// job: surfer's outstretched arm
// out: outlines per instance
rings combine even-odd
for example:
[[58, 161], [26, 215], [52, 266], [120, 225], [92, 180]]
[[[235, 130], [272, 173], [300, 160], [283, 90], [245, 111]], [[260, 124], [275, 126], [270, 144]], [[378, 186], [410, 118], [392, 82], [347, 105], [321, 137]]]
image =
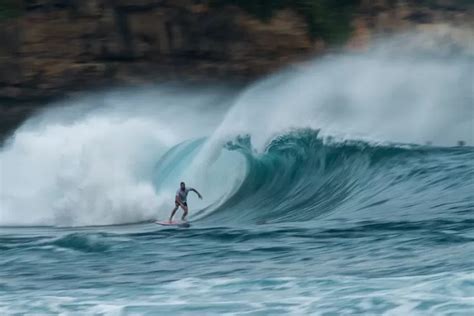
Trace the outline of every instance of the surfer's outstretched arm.
[[192, 188], [188, 190], [191, 191], [192, 191], [196, 193], [201, 200], [202, 198], [202, 196], [196, 189]]

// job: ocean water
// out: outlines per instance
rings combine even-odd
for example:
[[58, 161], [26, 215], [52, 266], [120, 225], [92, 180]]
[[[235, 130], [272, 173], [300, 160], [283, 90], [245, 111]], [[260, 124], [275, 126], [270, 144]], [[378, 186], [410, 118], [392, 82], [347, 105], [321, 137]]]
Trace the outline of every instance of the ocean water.
[[[0, 154], [0, 314], [209, 315], [337, 315], [341, 314], [394, 315], [472, 315], [474, 311], [474, 171], [472, 79], [468, 61], [462, 58], [443, 59], [406, 57], [394, 60], [378, 53], [353, 56], [339, 56], [313, 62], [300, 69], [286, 70], [246, 87], [189, 87], [167, 84], [119, 91], [112, 90], [54, 104], [21, 125], [3, 145]], [[167, 218], [173, 206], [174, 193], [182, 180], [202, 193], [203, 201], [189, 194], [191, 228], [161, 227], [149, 221]], [[465, 140], [467, 146], [454, 146], [458, 140]]]

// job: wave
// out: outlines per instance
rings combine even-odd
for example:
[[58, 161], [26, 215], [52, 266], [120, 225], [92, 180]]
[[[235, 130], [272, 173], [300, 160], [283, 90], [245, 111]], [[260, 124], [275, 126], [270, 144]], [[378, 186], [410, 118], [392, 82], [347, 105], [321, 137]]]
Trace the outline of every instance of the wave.
[[204, 201], [190, 198], [192, 219], [208, 223], [275, 223], [347, 218], [359, 220], [394, 217], [398, 221], [410, 217], [416, 218], [443, 211], [464, 212], [472, 209], [472, 148], [435, 148], [421, 144], [452, 145], [463, 139], [469, 146], [474, 140], [470, 60], [454, 56], [447, 58], [400, 56], [395, 57], [375, 51], [356, 55], [331, 56], [281, 71], [244, 88], [228, 86], [194, 87], [165, 84], [141, 89], [128, 89], [107, 91], [55, 104], [26, 122], [5, 142], [0, 151], [0, 226], [71, 226], [112, 225], [141, 222], [154, 218], [166, 218], [173, 206], [173, 197], [180, 180], [203, 191]]
[[246, 157], [248, 171], [245, 179], [237, 191], [205, 219], [213, 222], [262, 223], [275, 223], [311, 220], [332, 217], [360, 221], [389, 219], [395, 221], [424, 219], [453, 212], [469, 214], [474, 208], [474, 181], [474, 170], [471, 162], [474, 157], [474, 150], [470, 148], [436, 148], [424, 146], [390, 145], [375, 145], [360, 141], [333, 142], [326, 143], [318, 136], [318, 132], [308, 129], [285, 134], [274, 139], [262, 153], [258, 154], [253, 150], [250, 137], [240, 138], [228, 144], [227, 149], [239, 151]]

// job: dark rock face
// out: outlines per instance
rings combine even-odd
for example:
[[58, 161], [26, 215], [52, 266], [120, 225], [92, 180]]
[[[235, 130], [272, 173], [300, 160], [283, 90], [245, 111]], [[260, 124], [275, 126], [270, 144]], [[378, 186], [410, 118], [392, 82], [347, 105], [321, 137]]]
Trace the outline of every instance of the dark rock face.
[[60, 94], [61, 91], [113, 83], [137, 83], [149, 81], [155, 78], [182, 77], [218, 78], [230, 75], [234, 78], [245, 79], [259, 75], [297, 58], [302, 52], [309, 51], [312, 43], [306, 35], [305, 24], [300, 17], [289, 11], [283, 11], [267, 24], [250, 17], [238, 9], [229, 7], [216, 13], [204, 5], [195, 4], [191, 1], [160, 1], [156, 0], [124, 1], [89, 0], [85, 1], [45, 0], [41, 1], [25, 1], [25, 14], [18, 18], [5, 21], [0, 25], [0, 38], [3, 43], [0, 53], [0, 96], [14, 98], [26, 98], [45, 97]]
[[[270, 20], [263, 22], [236, 7], [230, 6], [214, 9], [204, 0], [24, 0], [19, 17], [0, 20], [0, 98], [24, 100], [62, 95], [67, 92], [113, 84], [138, 84], [159, 79], [190, 79], [209, 80], [223, 78], [241, 80], [249, 80], [272, 71], [282, 66], [326, 51], [329, 45], [320, 39], [309, 37], [307, 25], [303, 17], [288, 9], [277, 11]], [[373, 33], [403, 30], [414, 25], [425, 25], [447, 20], [459, 24], [472, 17], [470, 9], [457, 7], [454, 1], [446, 1], [451, 8], [433, 8], [410, 6], [401, 1], [361, 1], [359, 12], [354, 12], [354, 33], [345, 48], [358, 49], [367, 45]]]

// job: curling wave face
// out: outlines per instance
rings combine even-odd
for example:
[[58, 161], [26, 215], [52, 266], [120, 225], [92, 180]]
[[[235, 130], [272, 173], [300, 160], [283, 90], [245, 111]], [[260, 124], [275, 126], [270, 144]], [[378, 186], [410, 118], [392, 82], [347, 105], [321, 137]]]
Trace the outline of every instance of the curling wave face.
[[[355, 221], [390, 219], [394, 221], [427, 219], [443, 215], [447, 210], [468, 216], [473, 206], [474, 194], [474, 170], [472, 166], [474, 152], [473, 148], [435, 148], [418, 146], [384, 145], [374, 146], [362, 141], [324, 144], [315, 131], [303, 130], [281, 136], [273, 140], [262, 154], [255, 154], [250, 144], [250, 138], [239, 139], [237, 143], [228, 144], [229, 149], [239, 151], [246, 157], [248, 172], [241, 186], [228, 200], [214, 211], [207, 219], [216, 223], [223, 222], [267, 223], [301, 221], [316, 219], [339, 218]], [[382, 213], [378, 211], [381, 207], [386, 211]]]

